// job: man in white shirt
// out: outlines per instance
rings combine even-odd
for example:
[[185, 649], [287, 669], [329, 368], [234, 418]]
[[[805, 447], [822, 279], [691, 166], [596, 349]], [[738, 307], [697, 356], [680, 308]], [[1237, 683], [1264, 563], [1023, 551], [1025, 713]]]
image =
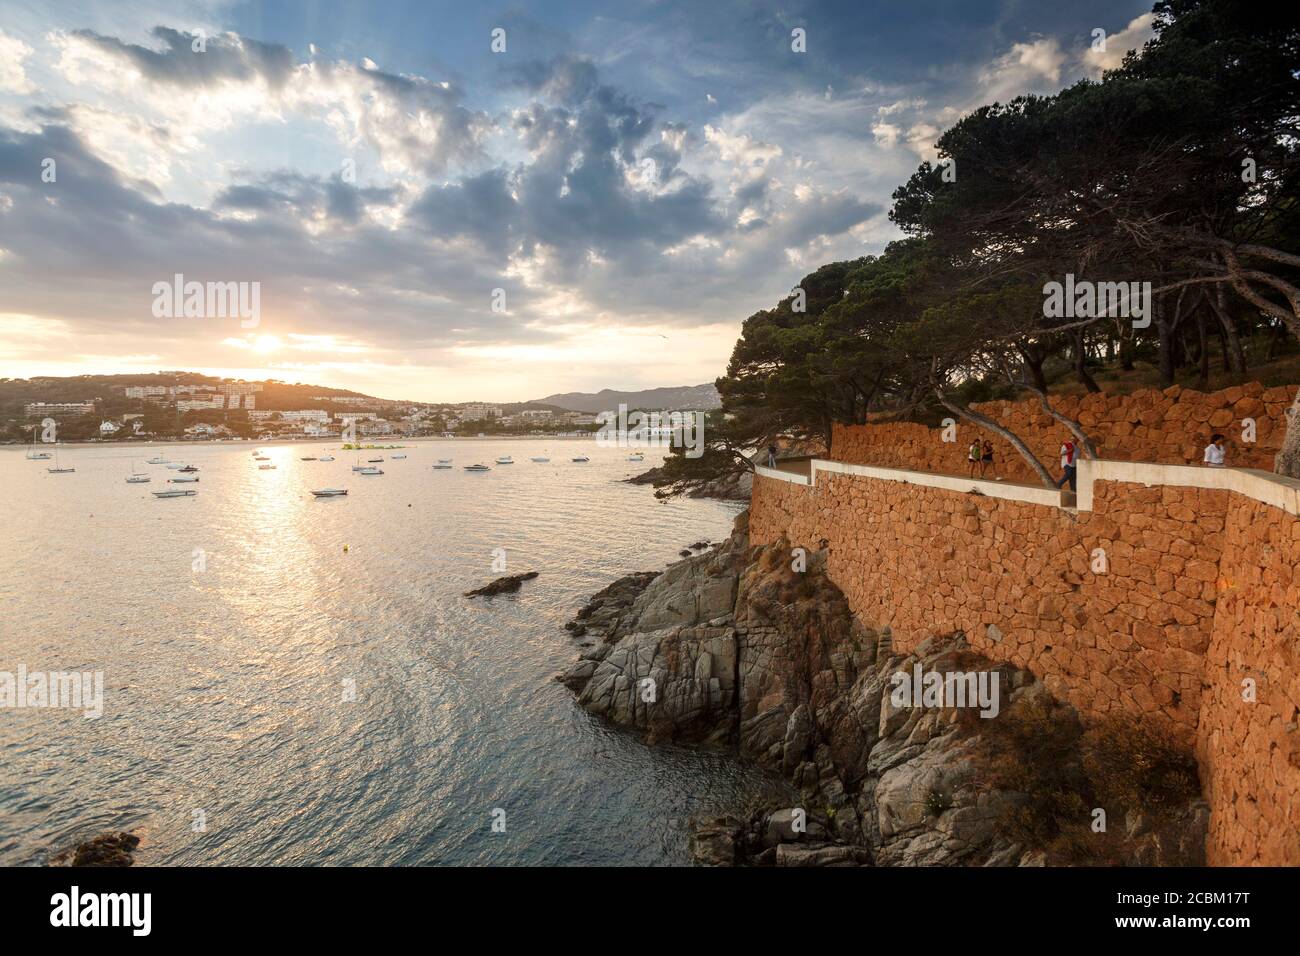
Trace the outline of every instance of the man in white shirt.
[[1211, 443], [1204, 449], [1204, 465], [1211, 467], [1225, 467], [1225, 449], [1223, 445], [1224, 437], [1221, 433], [1215, 433], [1211, 439]]

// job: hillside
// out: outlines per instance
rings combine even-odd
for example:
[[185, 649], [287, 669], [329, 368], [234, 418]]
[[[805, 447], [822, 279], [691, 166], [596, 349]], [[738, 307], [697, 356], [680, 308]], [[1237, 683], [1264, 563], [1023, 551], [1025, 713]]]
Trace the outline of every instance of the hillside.
[[554, 394], [528, 403], [555, 406], [574, 411], [594, 413], [607, 410], [616, 410], [621, 403], [633, 409], [676, 410], [706, 410], [719, 408], [721, 404], [720, 396], [712, 382], [694, 386], [666, 387], [635, 391], [618, 391], [606, 389], [596, 393], [575, 392]]

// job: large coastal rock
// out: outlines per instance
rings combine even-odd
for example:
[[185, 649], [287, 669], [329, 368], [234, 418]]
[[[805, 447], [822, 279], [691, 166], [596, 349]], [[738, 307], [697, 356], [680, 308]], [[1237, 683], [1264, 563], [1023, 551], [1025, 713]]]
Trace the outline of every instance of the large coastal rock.
[[[753, 863], [784, 866], [1040, 864], [1051, 857], [1006, 825], [1031, 798], [1002, 782], [995, 768], [1018, 757], [1008, 751], [1007, 723], [1031, 718], [1061, 726], [1077, 720], [1071, 707], [1052, 698], [1033, 674], [974, 654], [962, 634], [928, 640], [907, 656], [892, 652], [889, 632], [867, 629], [849, 611], [843, 596], [825, 574], [825, 552], [804, 553], [784, 545], [750, 548], [746, 514], [740, 517], [730, 538], [706, 553], [678, 562], [661, 574], [629, 575], [598, 594], [570, 627], [601, 638], [561, 677], [585, 708], [623, 726], [644, 731], [650, 741], [671, 740], [723, 746], [792, 780], [803, 796], [803, 807], [765, 808], [745, 816], [715, 818], [698, 825], [693, 843], [698, 862], [715, 865]], [[897, 706], [892, 699], [895, 674], [911, 674], [918, 664], [924, 672], [987, 672], [999, 687], [999, 720], [985, 720], [973, 708]], [[1205, 825], [1203, 806], [1190, 806], [1156, 824], [1115, 824], [1127, 833], [1123, 851], [1132, 862], [1197, 863]]]

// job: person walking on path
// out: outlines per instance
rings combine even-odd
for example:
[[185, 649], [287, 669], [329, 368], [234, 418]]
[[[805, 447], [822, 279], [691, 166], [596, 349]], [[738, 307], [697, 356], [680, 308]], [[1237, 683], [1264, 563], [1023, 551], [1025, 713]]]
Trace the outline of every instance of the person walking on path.
[[772, 468], [777, 468], [777, 448], [774, 443], [769, 445], [767, 451], [767, 467]]
[[975, 478], [977, 469], [981, 463], [983, 454], [982, 445], [977, 438], [972, 444], [968, 450], [969, 477]]
[[1211, 443], [1204, 449], [1204, 464], [1209, 467], [1225, 467], [1225, 460], [1226, 450], [1223, 445], [1224, 437], [1221, 433], [1214, 433], [1211, 438]]
[[986, 439], [983, 443], [980, 470], [980, 477], [984, 479], [986, 470], [992, 470], [993, 466], [993, 447], [990, 441]]
[[1077, 448], [1071, 440], [1066, 439], [1060, 447], [1061, 465], [1063, 472], [1062, 478], [1057, 483], [1056, 487], [1061, 488], [1068, 482], [1072, 491], [1077, 491], [1076, 470], [1077, 472], [1076, 462]]

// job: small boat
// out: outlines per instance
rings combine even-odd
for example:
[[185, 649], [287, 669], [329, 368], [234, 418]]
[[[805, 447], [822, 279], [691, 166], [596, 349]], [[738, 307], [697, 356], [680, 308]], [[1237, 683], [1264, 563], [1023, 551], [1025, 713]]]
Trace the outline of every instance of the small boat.
[[275, 470], [276, 466], [273, 464], [263, 464], [258, 466], [259, 470]]
[[394, 454], [389, 457], [394, 460], [406, 459], [408, 455], [404, 454]]
[[468, 466], [465, 466], [464, 470], [474, 472], [485, 472], [491, 470], [489, 466], [480, 463]]
[[259, 455], [254, 457], [254, 460], [261, 461], [270, 461], [269, 457]]
[[348, 493], [347, 489], [331, 488], [310, 491], [315, 497], [325, 497], [346, 496]]
[[439, 458], [437, 461], [438, 464], [451, 464], [454, 460], [450, 458]]
[[191, 465], [187, 465], [179, 469], [182, 473], [193, 473], [199, 471], [198, 467]]
[[188, 489], [170, 489], [172, 490], [156, 491], [151, 492], [156, 498], [170, 498], [192, 496], [196, 495], [196, 491]]
[[150, 476], [141, 474], [134, 474], [129, 476], [125, 479], [127, 483], [147, 483], [151, 481]]
[[547, 463], [551, 460], [549, 457], [541, 456], [536, 457], [532, 457], [530, 460], [534, 462], [541, 463]]
[[67, 468], [57, 467], [52, 468], [47, 468], [47, 472], [53, 474], [57, 474], [74, 473], [76, 469], [71, 467]]
[[453, 465], [449, 463], [437, 463], [432, 466], [433, 469], [451, 469]]
[[495, 459], [495, 463], [503, 465], [508, 464], [513, 464], [513, 458], [508, 455], [506, 456], [502, 456]]
[[578, 456], [571, 458], [572, 462], [578, 463], [582, 463], [589, 462], [590, 458], [587, 456]]
[[644, 461], [645, 457], [643, 453], [635, 453], [628, 456], [626, 460], [630, 462], [640, 462]]
[[324, 462], [333, 461], [336, 459], [332, 456], [321, 456], [318, 460]]
[[147, 464], [167, 464], [169, 460], [159, 457], [154, 457], [146, 461]]
[[172, 470], [180, 470], [184, 467], [183, 463], [167, 463], [166, 465], [167, 469]]
[[368, 459], [368, 463], [373, 464], [382, 463], [385, 459], [382, 457], [372, 459]]
[[48, 453], [41, 452], [39, 453], [33, 453], [29, 452], [26, 456], [27, 460], [49, 460], [52, 456]]
[[171, 479], [170, 478], [169, 483], [183, 483], [198, 482], [200, 479], [196, 476], [184, 476]]
[[312, 457], [300, 457], [300, 461], [315, 461], [319, 459]]
[[376, 467], [364, 467], [359, 469], [358, 474], [363, 475], [383, 475], [384, 471], [381, 469]]

